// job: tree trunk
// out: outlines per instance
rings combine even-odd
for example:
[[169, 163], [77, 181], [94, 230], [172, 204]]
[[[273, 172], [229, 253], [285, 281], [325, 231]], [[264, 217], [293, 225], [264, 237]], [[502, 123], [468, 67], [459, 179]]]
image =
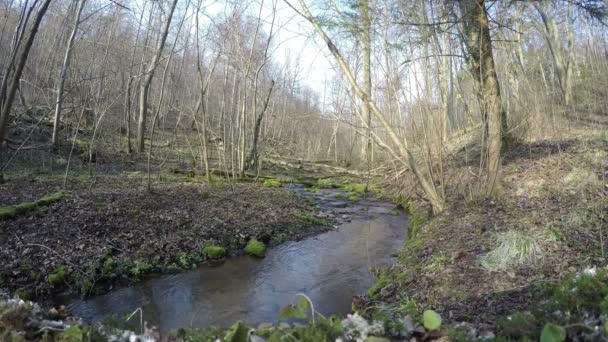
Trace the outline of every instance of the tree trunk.
[[500, 182], [502, 134], [502, 130], [505, 123], [501, 100], [499, 85], [496, 72], [492, 48], [488, 16], [484, 0], [464, 0], [460, 3], [464, 18], [465, 34], [465, 42], [473, 69], [473, 74], [479, 83], [482, 99], [485, 124], [487, 131], [487, 171], [486, 194], [493, 194]]
[[[8, 120], [12, 107], [13, 103], [23, 70], [27, 61], [29, 54], [31, 48], [41, 22], [50, 4], [51, 0], [44, 0], [39, 9], [35, 17], [24, 45], [18, 58], [16, 65], [12, 63], [7, 68], [7, 70], [14, 70], [14, 74], [5, 73], [2, 88], [0, 94], [2, 100], [0, 103], [0, 150], [5, 137], [8, 124]], [[23, 29], [24, 31], [27, 24], [27, 21], [25, 21]], [[17, 50], [20, 46], [18, 44], [16, 48]], [[10, 86], [8, 86], [9, 80], [10, 78]], [[14, 54], [17, 55], [18, 51]]]
[[80, 0], [77, 7], [75, 15], [74, 25], [67, 44], [62, 67], [59, 77], [57, 88], [56, 106], [52, 136], [52, 144], [57, 146], [59, 127], [62, 113], [63, 95], [64, 87], [68, 69], [70, 64], [73, 46], [80, 22], [80, 19], [86, 0]]
[[258, 164], [258, 143], [260, 132], [261, 123], [268, 106], [272, 92], [275, 83], [274, 80], [271, 83], [269, 91], [261, 112], [259, 116], [256, 120], [254, 130], [254, 134], [252, 146], [248, 155], [247, 161], [248, 165], [252, 165], [257, 166]]
[[[363, 89], [371, 101], [372, 96], [371, 63], [371, 21], [369, 0], [363, 0], [359, 3], [359, 7], [361, 22], [361, 30], [360, 39], [362, 44], [363, 66]], [[368, 103], [363, 104], [362, 112], [366, 127], [365, 131], [366, 133], [363, 139], [362, 154], [369, 165], [372, 159], [371, 119], [371, 109]]]
[[173, 0], [170, 6], [170, 9], [163, 29], [161, 33], [161, 38], [158, 43], [155, 54], [150, 63], [140, 86], [139, 109], [138, 125], [137, 130], [137, 147], [139, 152], [143, 152], [144, 146], [145, 124], [148, 107], [148, 96], [149, 90], [156, 68], [158, 65], [169, 31], [173, 15], [178, 0]]
[[304, 12], [304, 17], [310, 22], [321, 37], [336, 60], [356, 95], [366, 104], [370, 106], [371, 111], [386, 130], [390, 138], [397, 147], [402, 158], [400, 160], [404, 165], [408, 166], [413, 173], [420, 184], [425, 194], [426, 198], [431, 205], [434, 213], [438, 213], [444, 210], [444, 200], [437, 191], [435, 184], [419, 172], [416, 162], [404, 139], [398, 137], [393, 127], [389, 124], [384, 115], [373, 100], [370, 100], [369, 95], [359, 86], [346, 62], [337, 48], [313, 16], [303, 0], [298, 0]]

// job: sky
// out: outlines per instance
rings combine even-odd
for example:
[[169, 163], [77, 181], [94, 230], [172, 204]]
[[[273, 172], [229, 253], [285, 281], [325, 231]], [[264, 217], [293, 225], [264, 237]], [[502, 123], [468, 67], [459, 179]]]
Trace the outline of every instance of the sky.
[[[324, 85], [326, 80], [331, 80], [335, 74], [333, 59], [330, 55], [328, 50], [314, 31], [311, 24], [299, 15], [282, 0], [277, 0], [277, 13], [275, 26], [277, 29], [277, 40], [278, 48], [275, 54], [275, 62], [284, 63], [288, 54], [293, 59], [297, 58], [301, 69], [301, 81], [320, 94], [322, 94]], [[266, 10], [263, 14], [266, 18], [267, 28], [267, 32], [270, 27], [270, 21], [272, 17], [272, 0], [265, 0], [265, 6]], [[297, 6], [297, 0], [291, 0], [291, 4]]]

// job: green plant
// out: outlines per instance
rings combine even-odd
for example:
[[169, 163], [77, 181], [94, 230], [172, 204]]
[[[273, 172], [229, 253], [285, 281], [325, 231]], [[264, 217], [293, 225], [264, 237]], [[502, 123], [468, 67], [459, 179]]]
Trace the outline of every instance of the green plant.
[[154, 267], [150, 264], [144, 261], [138, 261], [134, 264], [136, 265], [131, 269], [131, 273], [136, 276], [138, 276], [142, 274], [150, 272], [153, 268]]
[[47, 276], [47, 279], [51, 287], [56, 287], [60, 285], [64, 282], [66, 275], [65, 265], [64, 267], [63, 265], [56, 268], [55, 271]]
[[189, 268], [190, 265], [189, 262], [190, 259], [187, 253], [183, 252], [179, 252], [177, 253], [177, 257], [180, 267], [181, 267], [185, 269]]
[[347, 199], [347, 200], [352, 201], [353, 201], [353, 202], [358, 200], [357, 194], [352, 192], [348, 194]]
[[15, 291], [15, 295], [21, 299], [24, 300], [30, 300], [33, 298], [33, 294], [32, 291], [24, 288], [20, 288]]
[[426, 329], [431, 331], [435, 331], [440, 329], [441, 325], [442, 322], [441, 317], [439, 314], [432, 310], [425, 310], [423, 314], [423, 324]]
[[225, 248], [218, 246], [213, 245], [209, 245], [209, 246], [204, 247], [202, 251], [204, 256], [208, 259], [213, 260], [219, 260], [223, 258], [224, 258], [226, 253]]
[[551, 323], [547, 323], [543, 328], [541, 333], [540, 342], [561, 342], [566, 340], [566, 331], [564, 327]]
[[263, 257], [265, 256], [265, 252], [266, 248], [264, 244], [264, 243], [255, 239], [251, 239], [247, 244], [245, 248], [245, 252], [250, 255], [262, 258]]

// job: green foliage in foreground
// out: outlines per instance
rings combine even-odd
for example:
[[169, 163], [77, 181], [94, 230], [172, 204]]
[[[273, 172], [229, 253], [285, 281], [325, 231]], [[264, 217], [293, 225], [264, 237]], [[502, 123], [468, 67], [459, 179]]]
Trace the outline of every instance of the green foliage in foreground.
[[251, 239], [247, 244], [244, 250], [247, 254], [261, 258], [265, 256], [265, 252], [266, 248], [263, 242], [259, 241], [255, 239]]
[[514, 313], [497, 321], [499, 335], [518, 340], [526, 339], [553, 342], [561, 342], [567, 339], [590, 340], [602, 340], [608, 337], [606, 330], [608, 322], [608, 269], [597, 269], [593, 268], [580, 273], [571, 275], [559, 284], [542, 285], [536, 290], [538, 301], [527, 311]]
[[17, 205], [2, 207], [0, 207], [0, 219], [7, 219], [36, 210], [41, 210], [45, 208], [45, 207], [62, 199], [67, 195], [63, 192], [57, 192], [42, 198], [38, 200], [31, 202], [25, 202]]

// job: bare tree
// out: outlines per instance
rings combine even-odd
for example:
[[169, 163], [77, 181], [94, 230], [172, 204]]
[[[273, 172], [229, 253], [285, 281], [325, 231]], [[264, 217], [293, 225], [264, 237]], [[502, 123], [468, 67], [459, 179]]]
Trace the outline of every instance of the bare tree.
[[144, 146], [144, 141], [145, 129], [148, 107], [148, 96], [151, 83], [156, 69], [158, 65], [168, 36], [173, 14], [177, 4], [177, 0], [173, 0], [170, 4], [170, 7], [165, 20], [164, 26], [160, 34], [160, 38], [157, 45], [152, 59], [149, 63], [140, 86], [139, 103], [139, 111], [137, 137], [137, 147], [139, 152], [143, 152]]
[[63, 97], [64, 88], [68, 70], [70, 64], [74, 42], [77, 34], [81, 16], [86, 0], [75, 0], [77, 4], [74, 19], [74, 24], [67, 44], [62, 66], [59, 76], [56, 89], [57, 95], [55, 109], [55, 113], [52, 137], [52, 144], [57, 146], [58, 140], [59, 129], [62, 111]]

